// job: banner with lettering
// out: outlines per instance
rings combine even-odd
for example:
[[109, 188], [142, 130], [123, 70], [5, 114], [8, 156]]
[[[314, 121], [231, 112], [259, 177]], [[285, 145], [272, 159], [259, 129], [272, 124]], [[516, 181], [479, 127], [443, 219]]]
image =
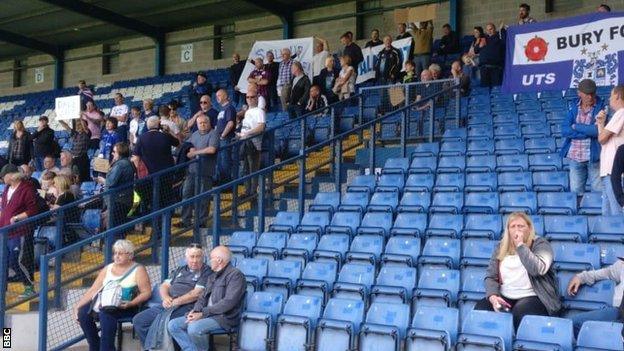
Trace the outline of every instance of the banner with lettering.
[[624, 83], [624, 13], [596, 13], [544, 22], [510, 27], [507, 34], [506, 61], [504, 74], [503, 91], [508, 93], [535, 92], [546, 90], [562, 90], [577, 86], [580, 81], [586, 78], [593, 79], [598, 86], [618, 85]]
[[[363, 62], [358, 65], [358, 74], [356, 84], [375, 78], [374, 64], [376, 63], [378, 53], [383, 49], [383, 44], [372, 47], [362, 49], [363, 57], [364, 58]], [[405, 58], [409, 57], [409, 53], [412, 42], [412, 38], [406, 38], [394, 41], [393, 41], [392, 45], [402, 53], [403, 61], [405, 63]], [[404, 66], [401, 70], [404, 71]]]
[[284, 48], [289, 48], [295, 60], [301, 62], [306, 74], [311, 80], [313, 76], [312, 63], [314, 51], [313, 45], [315, 40], [311, 37], [305, 38], [283, 40], [261, 41], [256, 41], [253, 46], [248, 56], [248, 61], [245, 66], [237, 85], [242, 93], [246, 93], [247, 89], [249, 75], [254, 70], [254, 66], [249, 60], [253, 60], [260, 56], [266, 64], [266, 56], [268, 52], [273, 52], [275, 62], [282, 62], [281, 51]]

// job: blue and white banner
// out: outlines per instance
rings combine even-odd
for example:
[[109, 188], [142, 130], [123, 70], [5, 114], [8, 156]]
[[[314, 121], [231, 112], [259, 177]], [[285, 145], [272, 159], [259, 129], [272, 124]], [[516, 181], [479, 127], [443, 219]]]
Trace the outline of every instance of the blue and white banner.
[[[378, 53], [384, 48], [383, 44], [372, 47], [362, 49], [363, 58], [364, 58], [363, 62], [358, 65], [358, 74], [356, 84], [375, 78], [374, 64], [376, 63]], [[405, 63], [407, 56], [408, 58], [412, 42], [412, 37], [398, 40], [392, 42], [392, 45], [402, 53], [403, 63]], [[401, 70], [404, 71], [404, 66]]]
[[314, 51], [313, 45], [315, 38], [310, 37], [284, 40], [260, 41], [256, 41], [248, 55], [248, 59], [237, 85], [239, 89], [242, 93], [246, 93], [247, 89], [249, 75], [254, 70], [254, 66], [250, 61], [260, 56], [267, 63], [266, 56], [269, 51], [273, 53], [275, 62], [282, 62], [281, 51], [284, 48], [289, 48], [292, 55], [296, 55], [294, 60], [301, 62], [305, 72], [309, 77], [313, 77], [312, 62]]
[[564, 90], [571, 87], [576, 87], [580, 81], [586, 78], [593, 79], [599, 87], [624, 83], [624, 13], [593, 13], [585, 15], [550, 21], [519, 26], [513, 26], [508, 29], [503, 91], [508, 93], [535, 92], [546, 90]]

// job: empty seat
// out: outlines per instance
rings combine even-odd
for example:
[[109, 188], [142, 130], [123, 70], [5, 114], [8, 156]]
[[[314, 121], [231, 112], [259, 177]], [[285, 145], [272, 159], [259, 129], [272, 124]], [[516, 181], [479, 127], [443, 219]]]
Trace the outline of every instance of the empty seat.
[[468, 173], [479, 172], [494, 172], [496, 167], [496, 155], [468, 155], [466, 162], [466, 167], [465, 171]]
[[[488, 155], [494, 155], [495, 145], [493, 140], [487, 138], [480, 140], [470, 140], [468, 143], [466, 153], [467, 156]], [[482, 128], [477, 128], [480, 129]]]
[[468, 133], [466, 128], [450, 128], [446, 130], [445, 131], [442, 138], [443, 142], [450, 141], [459, 141], [466, 140], [467, 136], [467, 132]]
[[458, 297], [458, 306], [460, 313], [461, 320], [464, 320], [467, 315], [473, 310], [476, 304], [485, 297], [485, 287], [484, 280], [487, 274], [486, 268], [482, 267], [468, 267], [466, 268], [462, 268], [461, 273], [461, 280], [460, 291]]
[[464, 191], [469, 192], [490, 192], [497, 191], [498, 184], [498, 180], [497, 173], [493, 172], [487, 172], [483, 173], [466, 173], [466, 182], [465, 186]]
[[453, 215], [443, 214], [433, 214], [430, 219], [428, 227], [425, 233], [427, 237], [428, 236], [442, 236], [454, 238], [459, 238], [463, 229], [463, 215], [457, 214]]
[[505, 155], [497, 156], [497, 161], [496, 172], [523, 172], [528, 171], [529, 165], [528, 157], [525, 153], [521, 155]]
[[561, 171], [551, 172], [533, 172], [533, 187], [534, 191], [553, 192], [569, 191], [569, 185], [568, 172]]
[[434, 193], [431, 207], [429, 208], [429, 212], [434, 213], [440, 212], [457, 214], [455, 213], [461, 213], [464, 205], [464, 194], [457, 192], [438, 192]]
[[431, 173], [423, 173], [421, 174], [410, 174], [407, 179], [405, 183], [404, 190], [406, 192], [410, 191], [417, 192], [431, 192], [433, 188], [434, 183], [435, 175]]
[[459, 192], [463, 190], [465, 185], [465, 178], [463, 173], [443, 173], [437, 175], [435, 185], [433, 189], [434, 192]]
[[257, 238], [257, 233], [250, 231], [237, 231], [232, 233], [228, 245], [227, 245], [231, 252], [232, 252], [233, 256], [241, 258], [250, 256], [253, 248], [256, 244]]
[[314, 260], [318, 262], [326, 262], [328, 261], [336, 263], [340, 267], [341, 263], [344, 259], [350, 243], [350, 238], [348, 234], [324, 234], [320, 239], [316, 249], [313, 253]]
[[[534, 124], [530, 124], [522, 126], [521, 130], [522, 136], [526, 139], [533, 140], [539, 138], [545, 138], [550, 137], [550, 128], [548, 124], [544, 123], [536, 123]], [[527, 146], [528, 151], [528, 145], [525, 141], [525, 146]]]
[[437, 169], [437, 156], [432, 156], [420, 157], [420, 156], [414, 158], [411, 163], [409, 169], [409, 173], [435, 173]]
[[437, 156], [439, 153], [440, 147], [438, 142], [433, 142], [431, 143], [421, 143], [417, 144], [414, 150], [413, 152], [412, 150], [411, 157], [414, 158], [420, 156]]
[[341, 269], [338, 278], [333, 287], [332, 297], [353, 299], [367, 301], [370, 291], [370, 289], [374, 282], [375, 276], [375, 266], [371, 264], [351, 263], [346, 263]]
[[499, 244], [499, 242], [495, 240], [475, 239], [464, 239], [463, 244], [460, 265], [461, 268], [470, 267], [487, 267], [493, 252], [495, 251]]
[[297, 212], [291, 212], [281, 211], [277, 213], [273, 223], [269, 227], [269, 231], [282, 231], [290, 233], [294, 231], [298, 226], [300, 222], [299, 213]]
[[406, 344], [405, 349], [408, 351], [429, 350], [434, 351], [451, 351], [457, 339], [459, 320], [458, 310], [454, 308], [444, 308], [424, 306], [420, 306], [414, 314], [412, 321], [411, 328], [407, 330]]
[[410, 163], [408, 158], [388, 158], [386, 161], [382, 170], [382, 174], [399, 174], [403, 175], [407, 173], [409, 168]]
[[459, 239], [440, 238], [434, 237], [435, 238], [430, 238], [426, 241], [421, 255], [418, 260], [419, 268], [440, 268], [457, 269], [459, 266], [461, 243]]
[[441, 146], [439, 156], [461, 156], [465, 155], [467, 146], [465, 141], [444, 141]]
[[599, 192], [587, 192], [584, 193], [579, 206], [578, 213], [582, 215], [602, 215], [602, 194]]
[[405, 179], [403, 174], [382, 174], [379, 179], [375, 188], [375, 192], [402, 192], [404, 187]]
[[318, 321], [318, 325], [316, 333], [316, 350], [321, 351], [346, 350], [353, 350], [355, 347], [355, 341], [356, 337], [359, 333], [360, 325], [364, 319], [365, 305], [363, 301], [346, 299], [333, 298], [328, 301], [323, 313], [323, 317]]
[[516, 339], [514, 343], [514, 349], [518, 349], [522, 350], [529, 349], [572, 351], [574, 338], [572, 320], [554, 317], [545, 316], [525, 315], [522, 319], [517, 331]]
[[321, 315], [322, 307], [323, 302], [321, 298], [313, 296], [293, 295], [288, 298], [282, 314], [278, 317], [277, 321], [276, 342], [278, 350], [292, 349], [300, 345], [297, 349], [303, 349], [303, 346], [311, 344], [313, 333], [316, 327], [317, 321]]
[[[554, 138], [550, 137], [544, 137], [540, 138], [534, 138], [526, 140], [525, 145], [525, 150], [527, 154], [544, 154], [553, 153], [557, 151], [556, 144]], [[543, 130], [548, 130], [547, 127]]]
[[518, 211], [527, 213], [528, 214], [532, 214], [536, 213], [537, 209], [537, 198], [536, 193], [532, 192], [506, 192], [500, 194], [500, 213], [510, 213]]
[[421, 244], [420, 238], [406, 235], [392, 236], [388, 241], [381, 259], [382, 264], [386, 266], [392, 265], [407, 266], [416, 266], [417, 261], [420, 254]]
[[465, 156], [441, 156], [438, 163], [437, 173], [462, 173], [465, 171], [466, 161]]
[[251, 297], [245, 311], [242, 314], [239, 329], [239, 345], [241, 349], [266, 350], [270, 350], [270, 345], [273, 339], [275, 324], [277, 320], [277, 316], [282, 312], [284, 302], [284, 298], [280, 293], [264, 292], [255, 292]]
[[298, 260], [304, 264], [310, 260], [311, 260], [312, 254], [317, 245], [318, 239], [318, 235], [315, 233], [295, 233], [290, 235], [286, 247], [282, 251], [282, 258], [286, 260]]
[[576, 214], [577, 198], [575, 193], [567, 192], [546, 192], [544, 193], [538, 193], [538, 213], [546, 215], [547, 214], [555, 215], [559, 214], [564, 215], [571, 215]]
[[371, 288], [371, 302], [382, 302], [405, 303], [410, 303], [413, 291], [416, 286], [417, 272], [416, 268], [384, 265], [377, 276], [375, 285]]
[[341, 202], [339, 207], [339, 211], [356, 211], [361, 213], [365, 212], [367, 206], [369, 202], [369, 196], [367, 192], [346, 192], [342, 197]]
[[554, 266], [557, 271], [570, 271], [574, 272], [583, 270], [600, 269], [600, 250], [599, 245], [582, 243], [562, 242], [555, 242], [551, 244], [554, 254]]
[[561, 156], [555, 153], [548, 153], [544, 154], [537, 154], [529, 155], [529, 171], [558, 171], [562, 170], [563, 166]]
[[375, 175], [357, 175], [347, 187], [347, 192], [361, 192], [372, 193], [376, 185], [376, 180]]
[[464, 238], [469, 238], [474, 237], [481, 238], [485, 237], [491, 240], [496, 240], [500, 239], [503, 221], [501, 215], [497, 214], [468, 214], [465, 219], [465, 226], [461, 236]]
[[253, 249], [253, 257], [258, 258], [265, 258], [269, 260], [274, 260], [279, 258], [282, 250], [286, 245], [288, 237], [288, 234], [284, 232], [263, 232], [260, 236], [255, 247]]
[[391, 228], [393, 224], [393, 214], [389, 212], [369, 212], [365, 214], [365, 215], [357, 231], [358, 234], [378, 234], [384, 236], [388, 236]]
[[322, 234], [325, 232], [325, 228], [329, 225], [330, 221], [330, 214], [327, 212], [306, 212], [301, 220], [300, 224], [298, 227], [298, 232], [313, 232], [318, 234]]
[[457, 346], [457, 350], [485, 349], [500, 350], [511, 350], [514, 329], [513, 324], [513, 316], [508, 313], [500, 313], [488, 311], [478, 311], [472, 310], [465, 318], [462, 323], [461, 332], [458, 337]]
[[597, 216], [597, 217], [588, 217], [590, 232], [589, 241], [600, 242], [621, 242], [624, 237], [624, 216]]
[[497, 121], [495, 116], [495, 120], [494, 122], [496, 125], [498, 121], [499, 123], [494, 128], [494, 136], [495, 140], [511, 139], [520, 138], [520, 131], [517, 125], [517, 116], [514, 124], [513, 118], [512, 120], [506, 120], [507, 124], [500, 124], [500, 118]]
[[365, 322], [362, 326], [359, 337], [359, 345], [358, 350], [364, 351], [393, 350], [399, 350], [401, 342], [405, 335], [406, 330], [409, 324], [410, 314], [410, 309], [409, 305], [403, 304], [375, 302], [371, 304], [367, 313]]
[[355, 262], [375, 264], [379, 259], [383, 250], [384, 241], [382, 236], [378, 235], [363, 234], [355, 236], [351, 244], [350, 249], [347, 253], [347, 262]]
[[587, 242], [588, 236], [588, 224], [586, 216], [561, 216], [547, 216], [544, 218], [545, 226], [545, 237], [551, 241], [564, 241]]
[[332, 220], [326, 230], [328, 234], [329, 233], [344, 233], [350, 236], [354, 236], [360, 224], [361, 220], [360, 213], [356, 212], [336, 212], [333, 216]]
[[503, 172], [498, 174], [498, 192], [517, 191], [532, 191], [533, 185], [531, 172]]
[[496, 192], [471, 192], [466, 194], [465, 199], [465, 203], [463, 209], [463, 213], [480, 213], [491, 214], [498, 213], [499, 207], [499, 194]]
[[244, 274], [246, 278], [247, 284], [253, 291], [259, 288], [260, 284], [265, 276], [267, 275], [268, 269], [268, 260], [261, 258], [246, 258], [237, 260], [236, 267]]
[[622, 333], [623, 323], [594, 321], [586, 321], [583, 324], [578, 335], [576, 351], [607, 350], [624, 350], [622, 340], [616, 336], [623, 334]]
[[520, 138], [514, 139], [505, 139], [496, 141], [495, 146], [496, 150], [495, 151], [496, 155], [520, 154], [524, 152], [524, 140]]
[[420, 273], [417, 289], [414, 294], [414, 306], [418, 307], [423, 306], [434, 306], [451, 307], [455, 305], [460, 283], [460, 274], [459, 270], [428, 268], [424, 268]]
[[427, 226], [427, 221], [428, 219], [427, 214], [417, 213], [399, 213], [390, 231], [391, 235], [407, 235], [420, 236], [425, 233]]
[[268, 269], [268, 274], [262, 279], [262, 290], [267, 291], [281, 293], [285, 298], [289, 296], [294, 289], [297, 281], [300, 278], [303, 265], [298, 261], [277, 260], [270, 262]]
[[314, 261], [306, 264], [300, 280], [297, 283], [296, 290], [296, 294], [316, 296], [322, 297], [326, 301], [336, 279], [337, 269], [337, 264], [332, 262], [318, 262]]
[[340, 203], [340, 192], [318, 192], [309, 208], [310, 211], [328, 211], [331, 213], [336, 212]]
[[372, 197], [367, 208], [367, 211], [376, 211], [395, 212], [398, 205], [399, 199], [399, 194], [395, 192], [375, 192]]
[[424, 192], [406, 191], [403, 195], [397, 209], [398, 213], [405, 212], [428, 212], [429, 208], [431, 204], [431, 192]]

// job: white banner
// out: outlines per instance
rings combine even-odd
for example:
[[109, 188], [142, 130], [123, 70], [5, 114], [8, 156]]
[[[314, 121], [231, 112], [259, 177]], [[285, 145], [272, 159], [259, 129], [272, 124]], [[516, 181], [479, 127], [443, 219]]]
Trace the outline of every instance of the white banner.
[[[383, 44], [372, 47], [362, 49], [363, 58], [364, 58], [363, 62], [358, 65], [358, 74], [356, 84], [361, 83], [370, 79], [374, 79], [375, 77], [374, 65], [376, 61], [378, 53], [383, 49]], [[409, 52], [412, 44], [412, 37], [399, 40], [393, 41], [392, 45], [401, 52], [403, 59], [403, 64], [405, 64], [406, 60], [409, 56]], [[404, 67], [402, 67], [402, 71], [404, 71]]]
[[80, 95], [73, 95], [75, 96], [61, 97], [55, 99], [55, 110], [56, 120], [67, 120], [76, 119], [80, 118]]
[[237, 85], [241, 93], [246, 93], [248, 82], [247, 80], [250, 74], [254, 69], [254, 65], [248, 60], [253, 60], [260, 56], [266, 64], [266, 54], [272, 51], [276, 62], [281, 62], [281, 49], [285, 48], [289, 48], [295, 60], [301, 62], [305, 72], [311, 80], [313, 76], [312, 63], [314, 51], [313, 44], [315, 40], [311, 37], [305, 38], [284, 40], [264, 41], [256, 41], [253, 46], [248, 56], [247, 62], [242, 73]]

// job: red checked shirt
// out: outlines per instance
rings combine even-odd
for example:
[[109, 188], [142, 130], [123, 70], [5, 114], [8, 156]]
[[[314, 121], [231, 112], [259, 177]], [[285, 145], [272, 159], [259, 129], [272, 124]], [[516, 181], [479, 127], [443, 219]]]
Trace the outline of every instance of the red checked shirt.
[[[568, 153], [568, 158], [569, 158], [577, 162], [585, 162], [590, 160], [590, 149], [591, 141], [590, 137], [585, 139], [575, 139], [571, 140], [571, 144]], [[591, 118], [592, 108], [588, 109], [587, 111], [583, 111], [582, 107], [579, 105], [576, 121], [577, 124], [591, 124]]]

